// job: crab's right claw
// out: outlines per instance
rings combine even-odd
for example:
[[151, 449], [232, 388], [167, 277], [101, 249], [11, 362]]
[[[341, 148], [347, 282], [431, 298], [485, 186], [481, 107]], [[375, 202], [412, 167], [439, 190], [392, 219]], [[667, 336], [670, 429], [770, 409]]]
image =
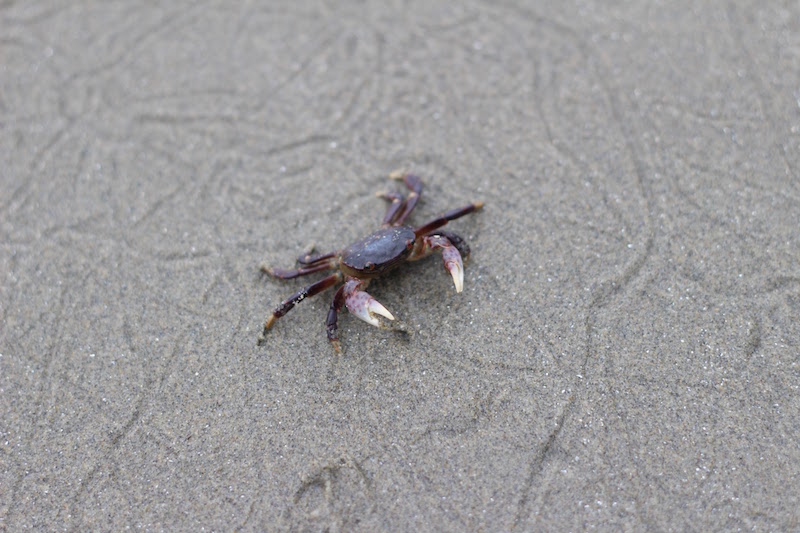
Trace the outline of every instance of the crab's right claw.
[[450, 245], [451, 246], [445, 246], [442, 251], [442, 256], [445, 268], [450, 274], [453, 280], [455, 287], [457, 293], [461, 293], [463, 289], [464, 271], [462, 257], [458, 250], [454, 246]]
[[394, 320], [394, 316], [381, 304], [370, 295], [363, 291], [357, 291], [346, 297], [345, 304], [348, 310], [354, 315], [360, 319], [374, 326], [380, 327], [381, 323], [374, 315], [380, 315], [390, 320]]

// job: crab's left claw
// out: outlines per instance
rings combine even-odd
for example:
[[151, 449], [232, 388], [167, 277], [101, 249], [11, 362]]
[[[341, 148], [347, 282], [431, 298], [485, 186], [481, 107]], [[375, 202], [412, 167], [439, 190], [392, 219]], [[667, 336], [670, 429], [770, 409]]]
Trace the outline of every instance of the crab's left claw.
[[[440, 249], [445, 269], [449, 272], [453, 280], [455, 287], [457, 293], [461, 293], [463, 289], [464, 272], [462, 256], [458, 248], [451, 239], [444, 235], [433, 235], [423, 237], [424, 246], [422, 252], [416, 257], [412, 258], [412, 260], [425, 255], [436, 249]], [[457, 239], [457, 245], [459, 242], [461, 246], [468, 254], [469, 250], [458, 236], [452, 235], [452, 238]]]
[[371, 325], [380, 327], [381, 323], [374, 315], [380, 315], [390, 320], [394, 320], [394, 316], [381, 304], [370, 295], [363, 291], [353, 291], [345, 298], [345, 305], [352, 314]]
[[449, 272], [452, 277], [455, 287], [457, 293], [461, 293], [463, 289], [464, 271], [462, 258], [458, 250], [453, 245], [443, 247], [442, 252], [442, 256], [445, 268]]

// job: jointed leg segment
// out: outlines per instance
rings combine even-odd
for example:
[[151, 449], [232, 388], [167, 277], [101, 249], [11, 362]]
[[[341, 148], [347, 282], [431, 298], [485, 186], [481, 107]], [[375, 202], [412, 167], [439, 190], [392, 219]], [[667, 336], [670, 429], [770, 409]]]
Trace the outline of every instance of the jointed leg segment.
[[266, 265], [261, 265], [261, 271], [280, 279], [292, 279], [298, 277], [325, 270], [329, 270], [337, 267], [337, 262], [334, 260], [328, 260], [324, 262], [311, 263], [307, 266], [296, 269], [287, 269], [273, 268]]
[[288, 312], [298, 303], [308, 297], [314, 296], [340, 282], [342, 278], [342, 274], [337, 272], [301, 289], [282, 302], [273, 312], [266, 321], [261, 335], [259, 338], [259, 344], [263, 341], [268, 330], [271, 328], [275, 321], [283, 316]]
[[345, 286], [343, 285], [337, 290], [331, 303], [330, 309], [327, 316], [326, 323], [327, 336], [332, 345], [337, 353], [341, 353], [341, 348], [338, 339], [337, 331], [338, 327], [338, 314], [345, 302], [344, 292]]
[[307, 253], [300, 255], [297, 259], [297, 263], [306, 266], [316, 263], [319, 263], [325, 260], [333, 258], [336, 256], [336, 252], [330, 252], [322, 254], [313, 254], [313, 246]]
[[313, 273], [336, 268], [338, 265], [337, 252], [330, 252], [322, 254], [313, 254], [313, 248], [297, 258], [297, 262], [301, 267], [294, 269], [284, 269], [271, 267], [265, 264], [260, 267], [261, 271], [279, 279], [291, 279]]
[[403, 210], [394, 221], [394, 225], [402, 225], [404, 221], [414, 209], [418, 201], [422, 191], [422, 182], [419, 177], [410, 174], [402, 175], [402, 178], [406, 185], [411, 191], [408, 196]]
[[402, 225], [404, 221], [414, 209], [417, 203], [422, 190], [422, 182], [419, 177], [408, 174], [393, 173], [389, 176], [394, 179], [402, 179], [410, 191], [407, 198], [399, 193], [381, 193], [377, 195], [391, 202], [383, 221], [383, 225]]
[[482, 208], [483, 206], [483, 202], [477, 202], [460, 208], [449, 211], [437, 218], [415, 229], [415, 234], [418, 236], [426, 235], [445, 225], [450, 221], [457, 219]]
[[391, 202], [389, 206], [382, 222], [384, 226], [392, 225], [398, 213], [403, 207], [405, 204], [405, 199], [401, 194], [392, 192], [390, 193], [378, 193], [377, 196], [385, 199]]

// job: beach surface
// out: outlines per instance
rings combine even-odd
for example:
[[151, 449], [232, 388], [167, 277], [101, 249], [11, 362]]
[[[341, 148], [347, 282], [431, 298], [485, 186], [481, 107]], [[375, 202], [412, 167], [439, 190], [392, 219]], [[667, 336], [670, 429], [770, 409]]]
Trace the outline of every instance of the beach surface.
[[[149, 531], [789, 531], [800, 525], [800, 83], [800, 8], [760, 2], [440, 2], [199, 2], [78, 2], [0, 2], [0, 531]], [[337, 250], [379, 227], [387, 206], [375, 193], [405, 189], [387, 176], [400, 169], [423, 179], [422, 197], [409, 221], [417, 226], [453, 208], [482, 200], [484, 208], [447, 225], [472, 247], [460, 295], [437, 256], [407, 264], [370, 284], [368, 291], [394, 315], [403, 332], [374, 328], [344, 311], [339, 315], [340, 357], [330, 347], [324, 328], [333, 290], [302, 302], [273, 326], [261, 347], [256, 343], [266, 318], [280, 301], [323, 275], [281, 282], [261, 275], [261, 263], [288, 269], [306, 249]]]

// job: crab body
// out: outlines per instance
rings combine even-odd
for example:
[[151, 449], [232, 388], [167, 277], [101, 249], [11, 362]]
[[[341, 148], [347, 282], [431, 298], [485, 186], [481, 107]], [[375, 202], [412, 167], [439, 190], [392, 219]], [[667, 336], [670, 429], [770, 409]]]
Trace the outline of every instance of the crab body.
[[422, 190], [422, 182], [418, 177], [406, 174], [391, 176], [404, 181], [410, 192], [407, 197], [397, 193], [387, 193], [379, 195], [391, 202], [380, 228], [339, 251], [314, 255], [308, 254], [298, 257], [299, 268], [284, 270], [261, 265], [262, 271], [278, 278], [289, 279], [327, 270], [336, 270], [336, 272], [300, 290], [282, 302], [266, 320], [259, 342], [265, 341], [266, 334], [276, 321], [304, 299], [315, 295], [344, 281], [335, 293], [326, 322], [328, 337], [337, 352], [341, 352], [337, 334], [338, 313], [344, 305], [353, 314], [371, 325], [383, 326], [377, 315], [393, 321], [395, 317], [382, 305], [364, 290], [372, 279], [382, 275], [405, 262], [420, 259], [437, 250], [441, 250], [444, 267], [451, 274], [457, 293], [463, 290], [463, 258], [469, 257], [470, 250], [465, 241], [456, 234], [438, 230], [450, 221], [482, 208], [483, 203], [477, 202], [450, 211], [416, 228], [402, 224], [415, 207]]
[[381, 228], [352, 244], [343, 250], [339, 261], [341, 271], [352, 277], [363, 278], [373, 278], [379, 276], [406, 261], [413, 249], [416, 238], [413, 228], [406, 226], [391, 226]]

